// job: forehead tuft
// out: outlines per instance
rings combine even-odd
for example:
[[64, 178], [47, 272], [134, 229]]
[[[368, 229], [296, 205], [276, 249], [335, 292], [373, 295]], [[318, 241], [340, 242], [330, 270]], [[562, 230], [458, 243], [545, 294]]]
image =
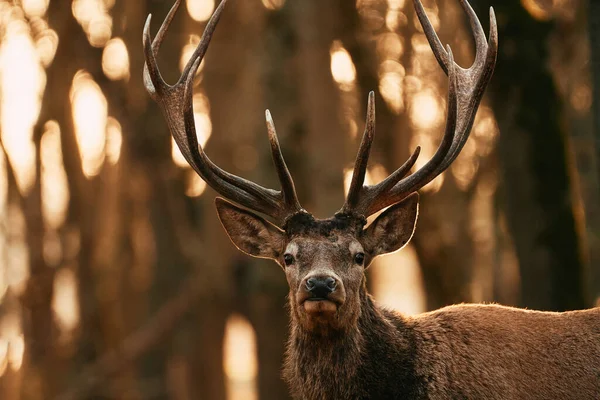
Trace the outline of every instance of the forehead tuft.
[[314, 218], [311, 214], [305, 213], [298, 213], [290, 218], [285, 224], [283, 228], [290, 238], [297, 236], [317, 236], [324, 237], [333, 242], [339, 241], [339, 236], [343, 236], [344, 234], [357, 235], [361, 232], [366, 222], [364, 218], [347, 214], [336, 214], [334, 217], [322, 220]]

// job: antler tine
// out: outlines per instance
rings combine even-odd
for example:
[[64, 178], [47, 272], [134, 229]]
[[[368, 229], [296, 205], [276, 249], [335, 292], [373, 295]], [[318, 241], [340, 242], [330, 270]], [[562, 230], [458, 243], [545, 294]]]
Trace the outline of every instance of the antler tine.
[[457, 65], [458, 96], [459, 108], [459, 117], [457, 123], [457, 132], [451, 148], [447, 156], [440, 165], [438, 169], [438, 174], [444, 171], [451, 164], [461, 151], [469, 136], [477, 110], [484, 93], [486, 87], [490, 80], [494, 70], [497, 55], [498, 43], [497, 27], [494, 10], [490, 6], [490, 36], [487, 42], [482, 27], [473, 10], [466, 0], [460, 0], [469, 17], [476, 45], [476, 55], [472, 66], [466, 70]]
[[277, 172], [282, 190], [283, 199], [289, 209], [296, 210], [301, 210], [302, 208], [298, 200], [293, 180], [284, 159], [278, 139], [273, 119], [269, 110], [266, 110], [265, 115], [273, 161]]
[[220, 19], [223, 10], [228, 0], [222, 0], [221, 2], [214, 12], [207, 24], [201, 39], [195, 50], [185, 66], [180, 80], [183, 80], [192, 70], [194, 75], [199, 66], [193, 67], [194, 61], [198, 59], [202, 60], [208, 48], [210, 41]]
[[279, 191], [269, 189], [225, 171], [212, 162], [198, 143], [196, 133], [193, 108], [193, 86], [195, 74], [205, 54], [219, 19], [227, 1], [223, 0], [213, 14], [199, 43], [190, 60], [185, 67], [182, 75], [175, 85], [170, 86], [162, 78], [156, 62], [156, 53], [174, 15], [181, 1], [177, 0], [162, 25], [153, 42], [150, 36], [150, 15], [144, 29], [144, 50], [146, 61], [144, 72], [144, 79], [147, 90], [160, 106], [162, 110], [172, 135], [185, 158], [193, 169], [217, 192], [227, 198], [244, 206], [267, 215], [282, 223], [292, 214], [303, 211], [297, 199], [291, 177], [283, 160], [276, 137], [275, 149], [271, 138], [274, 159], [283, 189]]
[[413, 4], [418, 18], [435, 56], [439, 64], [446, 74], [448, 74], [448, 55], [436, 32], [427, 16], [423, 6], [420, 0], [413, 0]]
[[440, 166], [448, 156], [449, 151], [456, 142], [456, 133], [458, 125], [458, 120], [460, 116], [458, 91], [457, 72], [458, 66], [454, 63], [453, 54], [449, 45], [447, 51], [449, 62], [449, 67], [448, 74], [449, 80], [446, 123], [445, 132], [441, 142], [433, 157], [422, 167], [417, 171], [399, 182], [394, 186], [388, 195], [389, 199], [386, 199], [386, 206], [402, 200], [404, 198], [413, 192], [419, 189], [428, 183], [441, 173]]
[[[413, 0], [417, 14], [432, 50], [440, 65], [449, 78], [448, 93], [448, 111], [444, 136], [434, 156], [421, 168], [412, 175], [405, 176], [416, 161], [419, 154], [419, 147], [404, 165], [377, 185], [371, 186], [363, 186], [368, 154], [373, 138], [374, 127], [368, 127], [365, 133], [357, 159], [350, 192], [341, 212], [348, 212], [368, 216], [386, 207], [399, 202], [431, 181], [449, 167], [462, 149], [469, 136], [483, 93], [493, 74], [498, 52], [498, 32], [494, 10], [490, 7], [490, 37], [487, 41], [479, 20], [467, 0], [460, 0], [461, 5], [467, 14], [475, 40], [476, 55], [473, 64], [466, 70], [455, 64], [450, 45], [445, 50], [426, 14], [420, 0]], [[371, 112], [371, 98], [369, 98], [369, 115]]]
[[357, 206], [359, 201], [365, 178], [371, 146], [374, 138], [376, 118], [374, 93], [372, 90], [368, 96], [368, 105], [365, 130], [356, 159], [351, 182], [344, 207], [343, 209], [349, 209]]
[[386, 207], [402, 200], [428, 183], [445, 170], [459, 154], [468, 138], [479, 105], [486, 87], [490, 80], [494, 70], [498, 47], [497, 28], [494, 11], [490, 7], [490, 37], [487, 41], [479, 20], [467, 0], [459, 0], [468, 17], [475, 40], [476, 52], [475, 59], [471, 68], [463, 69], [455, 63], [449, 46], [444, 49], [424, 10], [420, 0], [413, 0], [417, 14], [436, 59], [449, 78], [448, 106], [445, 132], [442, 140], [434, 156], [420, 169], [407, 177], [404, 177], [417, 159], [419, 152], [418, 148], [404, 165], [379, 184], [372, 186], [362, 186], [368, 156], [363, 156], [363, 148], [368, 152], [372, 138], [365, 133], [357, 161], [355, 171], [356, 181], [353, 176], [353, 187], [344, 206], [341, 211], [352, 212], [368, 216]]
[[[454, 63], [451, 62], [449, 72], [448, 107], [445, 133], [441, 143], [433, 157], [420, 169], [409, 177], [405, 177], [415, 163], [420, 153], [420, 147], [417, 147], [411, 156], [402, 166], [380, 183], [370, 186], [362, 186], [360, 194], [354, 204], [346, 203], [340, 212], [351, 212], [365, 216], [369, 216], [386, 207], [402, 200], [407, 194], [403, 188], [414, 186], [425, 180], [432, 180], [431, 176], [450, 148], [456, 127], [457, 109], [457, 93]], [[452, 51], [448, 45], [448, 52], [449, 60], [453, 60]]]
[[347, 195], [346, 200], [341, 212], [347, 212], [352, 210], [365, 209], [364, 205], [370, 203], [391, 189], [398, 181], [406, 176], [415, 163], [420, 153], [420, 147], [417, 147], [413, 153], [405, 163], [393, 173], [388, 176], [385, 180], [378, 184], [373, 186], [363, 186], [367, 169], [369, 155], [375, 132], [375, 103], [374, 92], [370, 91], [368, 99], [368, 103], [366, 123], [365, 129], [359, 150], [356, 159], [351, 184]]
[[[155, 52], [153, 49], [153, 43], [150, 34], [151, 13], [147, 18], [144, 28], [143, 35], [143, 44], [145, 59], [143, 74], [143, 78], [146, 89], [152, 97], [152, 98], [156, 100], [156, 96], [163, 92], [168, 86], [161, 76], [155, 56]], [[161, 43], [157, 42], [157, 49]]]
[[481, 57], [485, 56], [487, 44], [485, 33], [477, 16], [470, 4], [465, 0], [459, 0], [462, 7], [468, 17], [469, 23], [474, 36], [476, 51], [476, 59], [474, 64], [479, 64], [480, 58]]
[[[183, 138], [184, 142], [176, 141], [180, 148], [185, 147], [190, 150], [191, 161], [187, 160], [198, 174], [218, 192], [222, 195], [241, 204], [271, 216], [278, 217], [280, 208], [278, 198], [279, 192], [264, 188], [252, 182], [227, 172], [212, 162], [198, 143], [197, 139], [193, 109], [193, 86], [194, 74], [190, 73], [184, 83], [185, 85], [183, 115], [184, 125], [186, 134]], [[192, 65], [192, 70], [198, 67], [202, 59], [198, 58]]]

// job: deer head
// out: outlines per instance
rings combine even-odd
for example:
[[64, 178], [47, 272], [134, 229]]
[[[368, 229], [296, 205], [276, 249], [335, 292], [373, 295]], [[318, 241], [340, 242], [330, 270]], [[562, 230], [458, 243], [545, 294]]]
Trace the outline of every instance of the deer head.
[[[150, 15], [144, 29], [145, 70], [144, 77], [147, 90], [161, 107], [175, 141], [192, 168], [215, 190], [230, 201], [216, 198], [217, 212], [224, 228], [236, 247], [251, 256], [271, 259], [277, 262], [285, 272], [290, 288], [290, 303], [292, 316], [307, 332], [322, 333], [342, 331], [354, 325], [359, 315], [361, 296], [366, 293], [364, 272], [376, 256], [399, 250], [410, 240], [415, 229], [418, 211], [418, 190], [446, 170], [460, 152], [468, 137], [485, 88], [493, 73], [497, 52], [497, 30], [494, 13], [490, 9], [490, 35], [488, 43], [478, 18], [466, 0], [459, 0], [467, 15], [475, 38], [476, 54], [474, 64], [465, 70], [454, 62], [450, 46], [444, 49], [419, 0], [413, 0], [417, 15], [438, 62], [449, 78], [445, 133], [434, 156], [421, 168], [410, 174], [419, 154], [418, 147], [404, 164], [380, 183], [370, 186], [364, 184], [369, 154], [375, 131], [375, 101], [373, 91], [369, 94], [366, 126], [356, 160], [350, 188], [344, 205], [332, 218], [318, 220], [300, 206], [294, 184], [282, 155], [271, 114], [266, 110], [266, 123], [274, 162], [282, 190], [269, 189], [224, 171], [211, 161], [197, 142], [192, 105], [193, 80], [227, 0], [223, 0], [208, 23], [200, 42], [177, 83], [171, 87], [162, 79], [155, 58], [168, 27], [182, 0], [177, 0], [153, 41], [149, 35]], [[387, 208], [366, 228], [367, 217]], [[255, 213], [264, 214], [271, 222]]]

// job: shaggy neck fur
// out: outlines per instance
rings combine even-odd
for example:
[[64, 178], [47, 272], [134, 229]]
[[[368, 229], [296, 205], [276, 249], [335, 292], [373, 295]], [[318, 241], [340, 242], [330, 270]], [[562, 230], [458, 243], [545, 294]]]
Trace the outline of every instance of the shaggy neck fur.
[[[296, 399], [312, 400], [343, 399], [413, 398], [423, 394], [417, 387], [417, 379], [415, 375], [415, 354], [414, 335], [408, 322], [401, 316], [378, 307], [363, 287], [360, 294], [360, 309], [358, 318], [354, 325], [342, 331], [322, 335], [305, 331], [298, 322], [294, 312], [291, 312], [291, 330], [284, 367], [284, 377]], [[373, 392], [373, 388], [377, 388], [378, 393]]]

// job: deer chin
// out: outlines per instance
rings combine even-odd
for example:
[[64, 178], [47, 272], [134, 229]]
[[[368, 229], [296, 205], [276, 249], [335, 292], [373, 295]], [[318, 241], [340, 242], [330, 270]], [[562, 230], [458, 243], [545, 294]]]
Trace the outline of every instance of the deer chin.
[[335, 301], [330, 299], [308, 299], [303, 301], [299, 305], [299, 321], [305, 332], [309, 332], [314, 335], [326, 336], [341, 329], [340, 323], [342, 322], [339, 314], [341, 305]]
[[331, 314], [335, 314], [339, 306], [334, 302], [330, 300], [326, 299], [312, 299], [304, 301], [303, 306], [305, 312], [310, 316], [314, 316], [316, 317], [323, 316], [323, 317]]

